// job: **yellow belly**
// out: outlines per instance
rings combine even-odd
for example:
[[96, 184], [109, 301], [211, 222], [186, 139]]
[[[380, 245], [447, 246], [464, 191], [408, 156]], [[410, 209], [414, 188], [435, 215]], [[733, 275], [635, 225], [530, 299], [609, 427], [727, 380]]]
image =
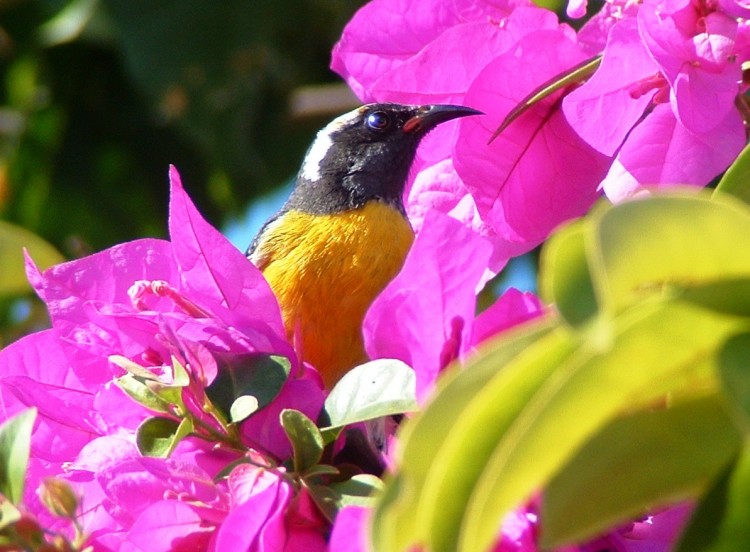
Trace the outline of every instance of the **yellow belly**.
[[313, 215], [296, 211], [288, 212], [267, 227], [255, 252], [264, 275], [278, 298], [289, 339], [294, 341], [303, 358], [318, 369], [329, 389], [351, 368], [366, 360], [361, 331], [364, 315], [375, 298], [400, 270], [414, 237], [409, 223], [395, 208], [378, 201], [371, 201], [360, 209], [329, 215]]

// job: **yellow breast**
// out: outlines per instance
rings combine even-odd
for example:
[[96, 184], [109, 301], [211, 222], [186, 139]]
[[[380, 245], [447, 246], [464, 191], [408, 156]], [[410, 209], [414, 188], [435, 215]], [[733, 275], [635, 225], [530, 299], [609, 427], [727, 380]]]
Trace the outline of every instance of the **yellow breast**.
[[331, 388], [349, 369], [366, 360], [362, 339], [361, 326], [365, 313], [375, 298], [400, 270], [414, 237], [409, 223], [398, 210], [380, 201], [370, 201], [363, 208], [329, 215], [313, 215], [296, 211], [287, 212], [266, 228], [253, 256], [279, 300], [288, 337], [293, 340], [304, 358], [320, 371], [327, 388]]

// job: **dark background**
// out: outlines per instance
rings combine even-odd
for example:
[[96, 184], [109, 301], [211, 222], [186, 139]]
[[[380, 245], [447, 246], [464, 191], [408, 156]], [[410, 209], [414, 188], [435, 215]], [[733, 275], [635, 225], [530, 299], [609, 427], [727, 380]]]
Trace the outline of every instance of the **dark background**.
[[[186, 188], [207, 220], [219, 228], [242, 212], [253, 199], [287, 182], [295, 173], [314, 132], [333, 115], [349, 109], [356, 101], [329, 67], [331, 49], [349, 19], [365, 0], [0, 0], [0, 219], [31, 230], [52, 244], [69, 260], [123, 241], [144, 237], [166, 237], [169, 163], [177, 165]], [[0, 346], [40, 321], [33, 303], [19, 303], [16, 297], [0, 297]]]
[[305, 86], [339, 82], [328, 68], [331, 49], [348, 19], [363, 2], [325, 0], [0, 0], [0, 217], [38, 233], [71, 258], [133, 238], [165, 235], [168, 163], [177, 164], [190, 195], [210, 221], [219, 227], [223, 219], [237, 214], [250, 200], [293, 176], [315, 129], [340, 107], [334, 105], [297, 108], [300, 99], [316, 98]]

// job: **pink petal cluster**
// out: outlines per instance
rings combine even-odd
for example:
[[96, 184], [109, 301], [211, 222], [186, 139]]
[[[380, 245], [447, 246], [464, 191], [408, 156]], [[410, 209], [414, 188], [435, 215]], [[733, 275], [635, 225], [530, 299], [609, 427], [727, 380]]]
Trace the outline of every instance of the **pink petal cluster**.
[[487, 114], [442, 125], [423, 141], [412, 180], [405, 194], [406, 209], [416, 229], [420, 229], [425, 215], [431, 208], [446, 213], [489, 240], [493, 247], [488, 263], [489, 272], [499, 271], [510, 257], [522, 254], [542, 242], [560, 222], [582, 215], [598, 197], [597, 187], [608, 167], [610, 159], [585, 143], [568, 124], [559, 109], [560, 95], [554, 96], [523, 115], [490, 144], [490, 138], [505, 116], [533, 89], [587, 58], [572, 29], [559, 23], [555, 14], [524, 0], [485, 1], [477, 0], [403, 2], [399, 0], [374, 0], [363, 7], [348, 24], [333, 52], [332, 68], [343, 76], [363, 101], [390, 101], [415, 104], [434, 103], [464, 104], [481, 110]]
[[650, 187], [683, 184], [704, 186], [728, 167], [745, 145], [746, 135], [742, 117], [735, 104], [736, 99], [745, 89], [742, 79], [742, 63], [750, 58], [750, 37], [747, 19], [748, 11], [741, 3], [697, 0], [648, 0], [638, 6], [628, 2], [611, 2], [601, 14], [590, 21], [580, 33], [594, 44], [606, 40], [601, 66], [589, 81], [563, 100], [563, 110], [568, 121], [584, 140], [605, 155], [614, 156], [614, 161], [602, 184], [603, 191], [613, 200], [620, 200]]
[[[281, 468], [273, 468], [258, 459], [288, 460], [292, 449], [278, 420], [282, 408], [295, 408], [315, 420], [322, 407], [324, 395], [318, 373], [299, 364], [291, 346], [286, 342], [277, 301], [259, 271], [197, 212], [182, 188], [177, 171], [171, 170], [172, 193], [169, 222], [171, 241], [147, 239], [122, 244], [86, 258], [59, 265], [40, 273], [29, 259], [28, 276], [40, 297], [47, 303], [52, 328], [28, 336], [4, 349], [0, 355], [0, 414], [3, 420], [32, 405], [39, 413], [33, 436], [25, 503], [51, 529], [61, 523], [45, 513], [35, 492], [41, 479], [52, 476], [66, 478], [83, 495], [82, 523], [96, 550], [221, 550], [241, 532], [245, 550], [272, 546], [281, 549], [289, 542], [310, 542], [310, 550], [323, 550], [327, 525], [293, 488]], [[246, 451], [192, 437], [185, 438], [168, 458], [142, 458], [135, 447], [135, 430], [153, 412], [130, 399], [113, 381], [126, 373], [111, 357], [124, 357], [167, 385], [173, 381], [175, 360], [189, 371], [190, 383], [181, 389], [181, 399], [193, 417], [210, 430], [219, 431], [220, 427], [203, 409], [205, 391], [220, 370], [262, 353], [287, 357], [293, 366], [289, 377], [274, 400], [240, 425], [240, 438]], [[212, 478], [237, 460], [250, 461], [235, 468], [226, 481], [214, 483]]]

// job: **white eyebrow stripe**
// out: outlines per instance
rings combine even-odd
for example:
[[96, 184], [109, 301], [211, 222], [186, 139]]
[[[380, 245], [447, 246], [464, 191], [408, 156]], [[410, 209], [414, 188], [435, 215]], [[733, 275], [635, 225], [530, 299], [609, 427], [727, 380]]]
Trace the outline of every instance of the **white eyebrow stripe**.
[[361, 112], [361, 107], [342, 115], [332, 121], [325, 127], [318, 132], [315, 140], [308, 150], [304, 160], [300, 174], [305, 179], [311, 182], [317, 182], [321, 177], [320, 170], [320, 166], [328, 151], [334, 145], [330, 135], [339, 130], [349, 122], [359, 116]]
[[326, 128], [320, 131], [306, 154], [301, 171], [301, 175], [304, 179], [312, 182], [316, 182], [321, 178], [320, 169], [320, 165], [329, 149], [334, 144]]

